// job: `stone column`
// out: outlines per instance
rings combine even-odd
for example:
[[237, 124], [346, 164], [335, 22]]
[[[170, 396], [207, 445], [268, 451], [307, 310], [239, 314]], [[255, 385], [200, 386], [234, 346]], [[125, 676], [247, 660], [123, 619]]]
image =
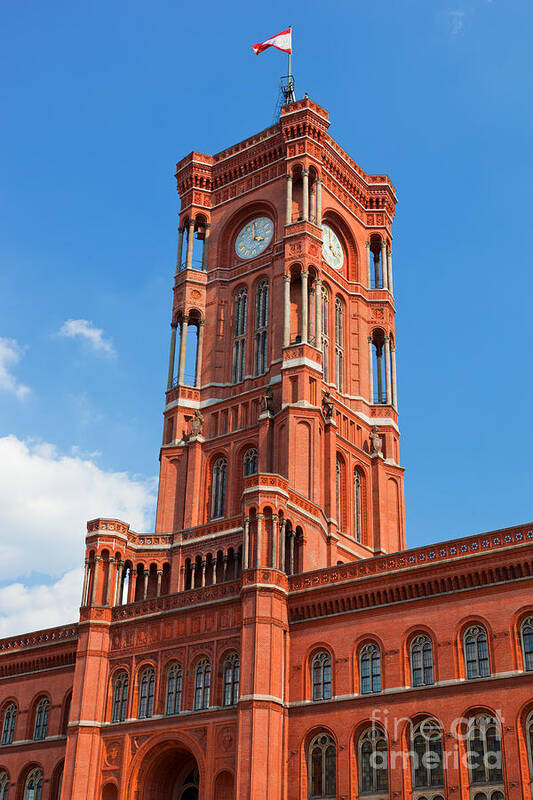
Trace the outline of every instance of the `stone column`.
[[283, 347], [289, 346], [290, 342], [290, 288], [291, 278], [290, 274], [285, 273], [283, 276], [284, 284], [284, 302], [283, 335]]
[[315, 335], [316, 339], [315, 344], [318, 349], [322, 351], [322, 282], [321, 278], [316, 278], [315, 285], [316, 283], [315, 302]]
[[386, 243], [382, 240], [381, 249], [381, 260], [382, 282], [382, 289], [388, 289], [387, 270], [387, 247]]
[[390, 336], [386, 335], [384, 344], [385, 370], [386, 396], [386, 404], [391, 405], [391, 369], [390, 346]]
[[223, 557], [223, 581], [226, 582], [228, 578], [227, 579], [228, 568], [229, 558], [227, 554], [226, 553]]
[[167, 391], [171, 389], [172, 387], [174, 375], [175, 356], [176, 340], [176, 331], [177, 327], [174, 323], [171, 326], [171, 339], [169, 361], [169, 365], [167, 387]]
[[372, 337], [368, 335], [368, 351], [369, 373], [369, 401], [372, 405], [374, 401], [373, 390], [373, 348]]
[[128, 602], [134, 602], [135, 598], [136, 591], [137, 575], [137, 571], [130, 567], [128, 573], [129, 578], [128, 585], [128, 599], [127, 597]]
[[396, 356], [395, 352], [396, 350], [395, 343], [392, 343], [391, 350], [391, 358], [392, 380], [392, 404], [395, 409], [398, 410], [397, 399], [397, 387], [396, 364]]
[[186, 353], [186, 348], [188, 324], [188, 317], [184, 316], [181, 322], [180, 345], [178, 368], [178, 386], [184, 385], [184, 376]]
[[97, 591], [98, 587], [97, 585], [99, 581], [100, 573], [99, 565], [101, 560], [101, 556], [95, 556], [93, 567], [93, 579], [92, 586], [91, 599], [89, 605], [93, 605], [97, 596]]
[[86, 595], [89, 573], [89, 560], [85, 558], [85, 565], [83, 585], [82, 591], [81, 602], [82, 607], [87, 605], [87, 599]]
[[176, 272], [179, 272], [181, 270], [181, 266], [183, 246], [183, 240], [184, 228], [179, 226], [178, 233], [178, 240], [177, 257]]
[[192, 218], [189, 222], [187, 242], [186, 259], [186, 269], [191, 269], [192, 267], [193, 246], [195, 222]]
[[316, 224], [316, 181], [311, 185], [310, 192], [310, 221]]
[[203, 321], [199, 321], [197, 329], [197, 351], [196, 356], [195, 379], [195, 386], [200, 389], [201, 383], [201, 371], [202, 367], [203, 345], [205, 322]]
[[365, 243], [366, 256], [367, 274], [367, 285], [370, 290], [371, 286], [371, 257], [370, 242], [368, 239]]
[[207, 270], [208, 256], [208, 252], [210, 229], [210, 224], [206, 223], [204, 230], [204, 235], [202, 255], [202, 270], [205, 271]]
[[292, 529], [289, 534], [289, 573], [290, 575], [294, 574], [294, 558], [295, 542], [296, 532]]
[[143, 574], [143, 599], [146, 600], [148, 591], [149, 571], [145, 568], [144, 567]]
[[215, 555], [212, 562], [213, 566], [213, 585], [217, 585], [217, 570], [218, 556], [216, 553]]
[[304, 221], [308, 221], [309, 217], [309, 169], [302, 169], [302, 204], [303, 208], [302, 210], [302, 214]]
[[203, 587], [205, 586], [206, 568], [206, 561], [202, 560], [200, 565], [201, 575], [200, 585]]
[[262, 528], [262, 523], [264, 515], [258, 512], [256, 525], [257, 523], [256, 546], [256, 563], [255, 565], [256, 569], [259, 569], [261, 565], [261, 550]]
[[293, 180], [292, 173], [288, 173], [286, 177], [287, 178], [286, 195], [286, 225], [290, 225], [292, 222], [292, 202], [293, 184]]
[[301, 341], [307, 343], [308, 339], [308, 270], [302, 270], [301, 275], [302, 304], [301, 323]]
[[316, 183], [316, 224], [320, 227], [322, 223], [322, 182], [321, 178], [317, 176]]
[[107, 583], [106, 588], [105, 605], [109, 606], [111, 589], [113, 567], [115, 563], [114, 557], [110, 557], [108, 561]]
[[379, 256], [377, 252], [372, 252], [372, 256], [374, 261], [374, 273], [375, 287], [376, 289], [380, 288], [379, 264]]
[[123, 595], [123, 584], [122, 577], [123, 579], [124, 562], [119, 560], [117, 563], [117, 569], [116, 580], [117, 580], [115, 596], [115, 605], [122, 605]]
[[285, 572], [285, 536], [287, 520], [284, 517], [280, 522], [280, 536], [279, 569], [283, 572]]
[[391, 294], [393, 294], [393, 288], [392, 265], [392, 252], [389, 246], [387, 254], [387, 265], [388, 283], [388, 287]]
[[277, 561], [277, 554], [278, 550], [277, 545], [277, 541], [279, 534], [279, 519], [278, 514], [272, 514], [272, 543], [271, 564], [272, 568], [276, 569], [278, 568]]
[[243, 562], [242, 560], [243, 569], [248, 569], [249, 565], [249, 518], [245, 516], [243, 527]]
[[381, 349], [377, 349], [377, 381], [378, 403], [382, 403], [383, 389], [383, 353], [384, 345], [381, 345]]
[[162, 582], [163, 570], [157, 570], [157, 583], [156, 596], [159, 597], [161, 596], [161, 586]]

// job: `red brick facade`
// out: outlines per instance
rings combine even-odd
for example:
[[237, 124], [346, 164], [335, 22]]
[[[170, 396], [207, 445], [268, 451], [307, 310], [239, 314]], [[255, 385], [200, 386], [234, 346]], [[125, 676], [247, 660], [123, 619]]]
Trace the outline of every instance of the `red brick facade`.
[[533, 526], [524, 526], [406, 551], [402, 469], [399, 462], [391, 228], [397, 196], [388, 176], [367, 175], [328, 134], [328, 113], [306, 98], [282, 109], [280, 123], [215, 156], [192, 153], [176, 166], [181, 205], [156, 526], [154, 534], [138, 534], [119, 520], [97, 519], [88, 523], [85, 580], [78, 624], [0, 641], [0, 800], [194, 800], [302, 800], [306, 799], [531, 800], [533, 724]]

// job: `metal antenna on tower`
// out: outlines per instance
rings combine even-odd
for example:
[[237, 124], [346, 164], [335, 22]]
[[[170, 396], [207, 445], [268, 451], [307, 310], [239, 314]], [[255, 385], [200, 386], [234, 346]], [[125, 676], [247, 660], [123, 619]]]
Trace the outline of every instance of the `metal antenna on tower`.
[[295, 102], [295, 92], [294, 88], [295, 86], [294, 77], [290, 74], [282, 77], [281, 76], [273, 122], [277, 123], [280, 117], [281, 108], [285, 105]]

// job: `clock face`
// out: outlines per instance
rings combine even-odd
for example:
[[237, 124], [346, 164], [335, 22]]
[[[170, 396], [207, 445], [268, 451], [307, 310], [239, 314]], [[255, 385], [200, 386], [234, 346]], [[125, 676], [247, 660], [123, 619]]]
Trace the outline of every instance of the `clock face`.
[[324, 224], [322, 226], [323, 237], [322, 254], [326, 262], [332, 267], [338, 270], [342, 268], [344, 261], [344, 255], [341, 243], [336, 233], [328, 225]]
[[258, 217], [247, 223], [238, 234], [235, 244], [235, 250], [238, 256], [243, 259], [247, 259], [255, 257], [265, 250], [271, 242], [273, 235], [273, 223], [269, 218], [263, 217]]

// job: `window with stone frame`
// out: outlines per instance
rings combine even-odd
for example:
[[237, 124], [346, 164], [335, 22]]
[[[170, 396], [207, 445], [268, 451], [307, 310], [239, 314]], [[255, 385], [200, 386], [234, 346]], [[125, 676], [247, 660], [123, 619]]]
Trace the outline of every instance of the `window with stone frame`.
[[310, 744], [308, 758], [308, 773], [309, 777], [308, 798], [312, 800], [323, 800], [336, 798], [336, 745], [331, 735], [323, 733], [315, 737]]

